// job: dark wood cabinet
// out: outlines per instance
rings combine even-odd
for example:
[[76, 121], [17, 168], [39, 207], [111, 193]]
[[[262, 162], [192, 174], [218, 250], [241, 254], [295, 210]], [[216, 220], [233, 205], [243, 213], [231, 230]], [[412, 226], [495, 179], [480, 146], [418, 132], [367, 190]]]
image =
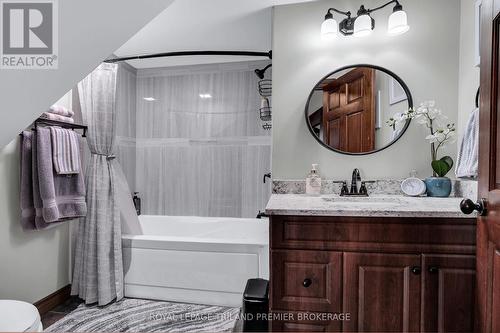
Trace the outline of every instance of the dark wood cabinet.
[[420, 255], [372, 254], [344, 253], [343, 287], [343, 310], [351, 314], [351, 320], [344, 323], [344, 331], [355, 332], [373, 331], [378, 332], [415, 332], [419, 330], [420, 314]]
[[423, 218], [388, 218], [272, 216], [270, 221], [271, 279], [270, 291], [271, 313], [285, 315], [285, 317], [275, 317], [270, 327], [274, 331], [383, 332], [472, 332], [474, 319], [475, 265], [475, 219]]
[[299, 310], [321, 312], [340, 312], [342, 309], [341, 299], [342, 267], [342, 253], [323, 251], [279, 251], [273, 251], [272, 257], [273, 259], [273, 269], [278, 273], [272, 275], [273, 280], [272, 285], [275, 286], [273, 293], [276, 307], [289, 310]]
[[461, 255], [431, 255], [423, 254], [423, 272], [422, 289], [423, 293], [422, 316], [422, 331], [429, 332], [473, 332], [474, 328], [474, 310], [476, 271], [476, 263], [475, 256]]

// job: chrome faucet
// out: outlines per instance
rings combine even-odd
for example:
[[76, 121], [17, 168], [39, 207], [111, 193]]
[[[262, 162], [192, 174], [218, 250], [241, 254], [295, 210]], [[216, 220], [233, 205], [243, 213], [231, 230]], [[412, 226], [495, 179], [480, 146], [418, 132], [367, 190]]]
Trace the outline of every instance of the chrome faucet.
[[[340, 195], [343, 196], [353, 196], [368, 197], [368, 194], [366, 186], [366, 182], [361, 180], [360, 172], [359, 169], [355, 168], [352, 173], [352, 174], [351, 184], [350, 191], [347, 186], [347, 181], [342, 182], [342, 186]], [[360, 182], [361, 183], [359, 189], [358, 188], [358, 182]]]

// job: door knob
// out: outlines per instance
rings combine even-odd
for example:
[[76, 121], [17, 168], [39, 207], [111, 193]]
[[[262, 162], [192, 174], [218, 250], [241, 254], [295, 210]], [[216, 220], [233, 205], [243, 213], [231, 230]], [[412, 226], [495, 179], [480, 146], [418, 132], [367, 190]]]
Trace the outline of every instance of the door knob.
[[307, 278], [303, 280], [303, 285], [306, 289], [307, 288], [312, 284], [312, 280], [308, 278]]
[[479, 215], [483, 216], [486, 215], [486, 201], [485, 199], [481, 199], [476, 203], [469, 199], [463, 199], [460, 204], [460, 208], [463, 213], [468, 215], [474, 213], [472, 212], [477, 211]]
[[421, 273], [421, 267], [417, 266], [415, 266], [411, 268], [411, 272], [416, 275], [420, 275]]

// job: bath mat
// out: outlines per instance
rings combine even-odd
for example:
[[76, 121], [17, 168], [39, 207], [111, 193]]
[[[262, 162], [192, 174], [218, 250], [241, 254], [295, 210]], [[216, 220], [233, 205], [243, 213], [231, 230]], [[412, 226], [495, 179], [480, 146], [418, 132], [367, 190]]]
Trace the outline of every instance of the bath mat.
[[204, 305], [178, 303], [137, 299], [125, 299], [104, 307], [81, 305], [69, 314], [46, 329], [45, 332], [215, 332], [232, 331], [237, 319], [239, 312], [238, 308]]

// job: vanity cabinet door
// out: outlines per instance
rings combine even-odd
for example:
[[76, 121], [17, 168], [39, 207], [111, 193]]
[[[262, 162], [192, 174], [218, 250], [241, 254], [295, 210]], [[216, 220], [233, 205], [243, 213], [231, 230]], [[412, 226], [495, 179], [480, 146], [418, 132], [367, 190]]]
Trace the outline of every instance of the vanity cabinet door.
[[294, 311], [305, 311], [327, 313], [340, 312], [342, 306], [341, 302], [342, 272], [342, 253], [338, 252], [316, 251], [287, 251], [276, 250], [272, 252], [271, 307], [273, 311], [277, 310]]
[[422, 321], [422, 331], [427, 332], [472, 332], [474, 328], [475, 282], [476, 277], [475, 268], [475, 256], [461, 255], [423, 255], [423, 281], [422, 288], [423, 292]]
[[343, 300], [343, 313], [350, 313], [351, 320], [343, 322], [343, 331], [352, 332], [416, 332], [420, 330], [421, 260], [421, 255], [344, 253]]

